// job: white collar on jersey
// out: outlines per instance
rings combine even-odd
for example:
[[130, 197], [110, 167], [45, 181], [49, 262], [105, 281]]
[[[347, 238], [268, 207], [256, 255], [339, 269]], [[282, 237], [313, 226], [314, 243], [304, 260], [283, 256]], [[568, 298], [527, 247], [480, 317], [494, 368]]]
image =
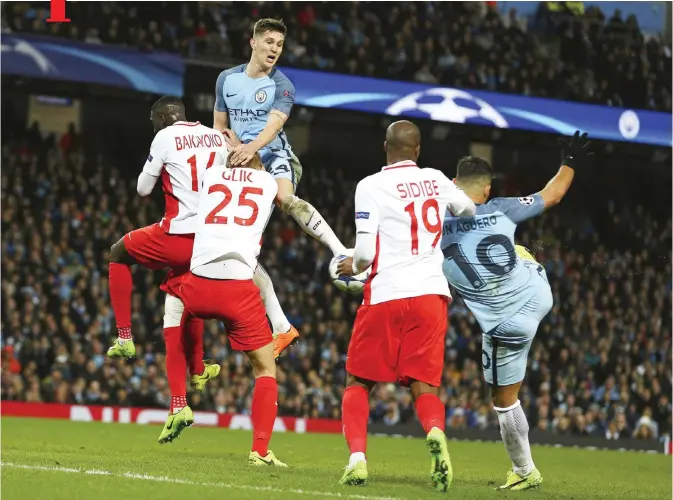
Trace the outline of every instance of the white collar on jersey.
[[399, 168], [412, 167], [414, 167], [418, 168], [417, 164], [414, 162], [410, 160], [405, 160], [398, 162], [382, 167], [382, 171], [394, 169]]
[[200, 125], [200, 122], [196, 121], [197, 122], [179, 121], [177, 121], [172, 124], [174, 125], [178, 125], [193, 126]]

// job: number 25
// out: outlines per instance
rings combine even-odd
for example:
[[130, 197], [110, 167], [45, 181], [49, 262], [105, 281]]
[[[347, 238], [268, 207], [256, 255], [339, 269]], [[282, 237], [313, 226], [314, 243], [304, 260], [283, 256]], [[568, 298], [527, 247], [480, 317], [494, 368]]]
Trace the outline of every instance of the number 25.
[[[440, 218], [440, 213], [438, 203], [436, 199], [428, 199], [423, 204], [421, 208], [421, 213], [424, 226], [427, 231], [436, 234], [431, 246], [434, 250], [441, 237], [442, 231], [442, 226]], [[415, 202], [412, 202], [403, 208], [409, 214], [411, 221], [411, 253], [414, 255], [418, 255], [418, 221], [415, 211]], [[434, 209], [436, 216], [436, 223], [431, 223], [428, 217], [428, 213], [431, 207]]]
[[[234, 216], [233, 220], [235, 224], [243, 226], [250, 226], [254, 224], [257, 219], [259, 207], [255, 201], [248, 198], [248, 195], [263, 195], [263, 189], [261, 188], [248, 186], [243, 188], [239, 196], [238, 203], [238, 207], [248, 207], [252, 209], [251, 217], [245, 218]], [[228, 204], [232, 201], [233, 195], [230, 189], [224, 184], [211, 185], [207, 193], [211, 194], [217, 192], [224, 194], [224, 198], [217, 206], [213, 208], [206, 218], [205, 224], [228, 224], [228, 217], [224, 216], [219, 216], [218, 213], [225, 209]]]

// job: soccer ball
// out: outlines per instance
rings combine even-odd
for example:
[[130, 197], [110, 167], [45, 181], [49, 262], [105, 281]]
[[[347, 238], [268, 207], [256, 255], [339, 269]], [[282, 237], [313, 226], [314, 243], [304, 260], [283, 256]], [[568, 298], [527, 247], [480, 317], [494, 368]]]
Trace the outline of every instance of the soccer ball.
[[339, 290], [354, 294], [362, 293], [365, 283], [371, 272], [371, 267], [359, 274], [354, 276], [337, 276], [337, 266], [344, 258], [353, 256], [353, 249], [348, 249], [345, 255], [334, 256], [331, 261], [329, 267], [329, 272], [334, 284]]

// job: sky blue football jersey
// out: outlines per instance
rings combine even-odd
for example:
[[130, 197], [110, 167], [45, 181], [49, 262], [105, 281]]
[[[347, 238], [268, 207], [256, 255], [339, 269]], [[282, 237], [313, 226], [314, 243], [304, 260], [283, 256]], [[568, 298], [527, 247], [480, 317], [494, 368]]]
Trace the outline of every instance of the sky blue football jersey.
[[518, 223], [541, 214], [544, 209], [544, 202], [539, 194], [526, 197], [514, 198], [495, 198], [482, 205], [478, 205], [475, 216], [466, 218], [453, 217], [448, 213], [444, 221], [441, 245], [444, 256], [443, 271], [450, 284], [463, 298], [484, 331], [488, 332], [513, 315], [529, 300], [529, 293], [523, 293], [532, 275], [515, 252], [514, 234]]
[[[275, 109], [289, 116], [295, 97], [295, 88], [288, 78], [279, 70], [274, 68], [269, 75], [258, 78], [251, 78], [245, 73], [246, 63], [224, 71], [219, 76], [216, 83], [216, 95], [215, 110], [221, 112], [228, 112], [229, 126], [244, 143], [254, 140], [265, 127], [270, 112]], [[266, 146], [259, 151], [263, 155], [271, 151], [278, 157], [290, 158], [291, 149], [285, 133], [282, 129], [279, 134]]]

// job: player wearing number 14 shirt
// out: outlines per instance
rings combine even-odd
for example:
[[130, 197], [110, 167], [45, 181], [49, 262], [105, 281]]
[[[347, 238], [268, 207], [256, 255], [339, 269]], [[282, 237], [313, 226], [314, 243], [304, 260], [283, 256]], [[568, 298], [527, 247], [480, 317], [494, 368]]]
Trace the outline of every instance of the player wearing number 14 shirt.
[[477, 205], [476, 216], [468, 218], [449, 214], [444, 221], [441, 246], [445, 257], [444, 274], [451, 285], [462, 297], [482, 329], [482, 352], [484, 377], [491, 388], [491, 397], [499, 419], [501, 434], [512, 464], [505, 483], [497, 489], [522, 490], [539, 487], [543, 478], [533, 463], [528, 437], [528, 423], [517, 396], [525, 375], [528, 353], [540, 322], [552, 308], [553, 296], [544, 269], [524, 248], [514, 245], [514, 234], [518, 223], [541, 214], [546, 209], [558, 204], [565, 195], [573, 180], [575, 167], [580, 165], [590, 155], [586, 135], [580, 136], [578, 131], [567, 146], [562, 164], [556, 176], [539, 192], [530, 196], [517, 198], [495, 198], [487, 202], [490, 192], [493, 171], [486, 160], [476, 157], [465, 157], [458, 162], [456, 182]]
[[355, 195], [356, 244], [353, 257], [341, 261], [337, 272], [353, 276], [371, 265], [372, 269], [364, 290], [364, 300], [357, 313], [348, 349], [346, 367], [348, 378], [342, 405], [343, 430], [351, 453], [350, 461], [341, 480], [342, 484], [357, 485], [367, 481], [367, 470], [365, 457], [369, 409], [368, 394], [377, 382], [396, 382], [410, 387], [419, 419], [427, 435], [427, 442], [432, 458], [432, 480], [439, 491], [447, 491], [453, 478], [444, 431], [444, 406], [438, 396], [443, 369], [449, 287], [442, 273], [442, 255], [440, 247], [442, 224], [447, 208], [455, 215], [469, 216], [475, 213], [475, 204], [439, 170], [418, 167], [416, 163], [420, 150], [420, 133], [417, 127], [408, 121], [398, 121], [387, 129], [385, 147], [388, 164], [379, 172], [364, 179], [358, 184]]
[[110, 297], [118, 331], [118, 337], [108, 351], [108, 356], [115, 358], [130, 358], [135, 356], [135, 347], [131, 334], [131, 298], [133, 286], [131, 268], [134, 263], [153, 270], [170, 270], [167, 278], [160, 288], [167, 293], [164, 314], [163, 334], [166, 347], [166, 368], [171, 397], [171, 410], [168, 421], [178, 420], [176, 425], [167, 425], [159, 438], [160, 443], [169, 442], [178, 436], [184, 426], [194, 420], [186, 401], [186, 376], [187, 368], [191, 376], [190, 382], [193, 390], [202, 391], [206, 383], [220, 373], [219, 364], [203, 364], [203, 320], [195, 319], [185, 322], [179, 312], [180, 302], [171, 293], [170, 286], [188, 271], [194, 242], [194, 226], [198, 208], [199, 190], [205, 171], [212, 166], [225, 164], [228, 151], [223, 135], [218, 131], [186, 119], [184, 105], [180, 99], [170, 96], [165, 96], [156, 101], [152, 107], [150, 117], [156, 134], [137, 184], [138, 195], [148, 196], [160, 181], [165, 199], [165, 213], [160, 222], [130, 232], [113, 245], [110, 253], [109, 276]]

